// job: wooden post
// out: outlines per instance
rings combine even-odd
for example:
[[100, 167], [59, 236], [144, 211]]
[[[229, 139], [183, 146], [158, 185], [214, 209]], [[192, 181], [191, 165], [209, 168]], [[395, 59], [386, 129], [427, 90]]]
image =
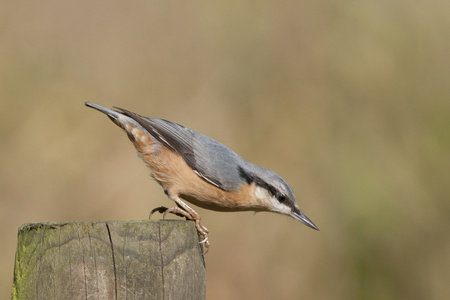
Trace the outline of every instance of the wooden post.
[[12, 299], [204, 299], [206, 291], [206, 272], [202, 250], [194, 223], [190, 221], [173, 220], [155, 221], [140, 221], [77, 222], [39, 223], [24, 224], [19, 230], [12, 293]]

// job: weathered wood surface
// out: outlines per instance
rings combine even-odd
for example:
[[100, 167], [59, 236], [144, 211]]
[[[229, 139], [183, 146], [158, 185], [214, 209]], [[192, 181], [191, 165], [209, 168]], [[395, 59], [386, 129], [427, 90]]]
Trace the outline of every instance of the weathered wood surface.
[[24, 224], [19, 230], [12, 293], [12, 299], [204, 299], [206, 290], [206, 277], [205, 264], [197, 233], [193, 222], [177, 220], [153, 221], [142, 221], [77, 222], [39, 223]]

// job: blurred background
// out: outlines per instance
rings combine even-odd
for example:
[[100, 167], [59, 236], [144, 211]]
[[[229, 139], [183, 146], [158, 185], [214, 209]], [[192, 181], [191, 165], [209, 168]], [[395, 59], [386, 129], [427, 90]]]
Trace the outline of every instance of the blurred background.
[[125, 134], [104, 116], [84, 106], [84, 101], [126, 108], [146, 116], [161, 117], [180, 123], [224, 143], [249, 161], [277, 171], [292, 187], [302, 210], [322, 229], [318, 233], [290, 218], [268, 213], [220, 213], [197, 209], [210, 231], [212, 246], [206, 258], [208, 299], [450, 299], [450, 250], [450, 2], [446, 0], [418, 1], [385, 0], [377, 1], [151, 1], [93, 1], [1, 1], [0, 20], [0, 254], [0, 299], [10, 298], [18, 226], [27, 222], [89, 220], [145, 219], [152, 208], [170, 203], [138, 157]]

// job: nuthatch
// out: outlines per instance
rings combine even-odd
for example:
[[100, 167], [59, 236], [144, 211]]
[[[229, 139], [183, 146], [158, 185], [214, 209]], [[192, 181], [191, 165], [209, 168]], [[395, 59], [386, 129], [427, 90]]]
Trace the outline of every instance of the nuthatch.
[[216, 141], [181, 125], [162, 119], [144, 117], [121, 108], [109, 109], [93, 103], [85, 102], [86, 106], [91, 107], [105, 114], [117, 125], [126, 131], [127, 135], [136, 148], [139, 155], [147, 165], [151, 172], [152, 177], [162, 186], [166, 195], [176, 203], [178, 207], [168, 208], [163, 207], [154, 209], [167, 214], [168, 212], [183, 216], [195, 222], [197, 230], [207, 251], [210, 245], [208, 237], [208, 230], [200, 223], [201, 219], [197, 212], [180, 199], [181, 198], [197, 206], [211, 210], [228, 212], [241, 211], [263, 211], [274, 212], [290, 216], [308, 226], [314, 229], [318, 230], [315, 224], [301, 212], [297, 203], [292, 189], [279, 175], [272, 171], [255, 165], [248, 162], [227, 147]]

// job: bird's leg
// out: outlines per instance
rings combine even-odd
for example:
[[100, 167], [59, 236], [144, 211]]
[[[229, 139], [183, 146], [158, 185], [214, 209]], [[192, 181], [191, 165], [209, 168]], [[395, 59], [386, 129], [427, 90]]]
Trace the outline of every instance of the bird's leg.
[[181, 217], [185, 217], [186, 219], [195, 221], [196, 228], [202, 240], [200, 243], [203, 243], [206, 250], [204, 253], [205, 254], [208, 252], [210, 244], [208, 236], [208, 229], [201, 224], [201, 218], [199, 214], [193, 209], [176, 196], [169, 197], [174, 200], [177, 205], [177, 207], [168, 208], [163, 206], [158, 207], [152, 210], [149, 215], [149, 220], [155, 212], [163, 213], [163, 219], [165, 219], [168, 213], [171, 213]]
[[202, 240], [200, 243], [203, 243], [206, 250], [204, 253], [205, 254], [208, 252], [210, 244], [208, 234], [208, 229], [201, 224], [201, 218], [199, 214], [193, 209], [185, 203], [177, 196], [171, 196], [170, 198], [176, 202], [179, 207], [175, 207], [167, 209], [164, 213], [164, 215], [168, 213], [182, 214], [182, 215], [191, 220], [195, 221], [197, 231], [199, 234]]

